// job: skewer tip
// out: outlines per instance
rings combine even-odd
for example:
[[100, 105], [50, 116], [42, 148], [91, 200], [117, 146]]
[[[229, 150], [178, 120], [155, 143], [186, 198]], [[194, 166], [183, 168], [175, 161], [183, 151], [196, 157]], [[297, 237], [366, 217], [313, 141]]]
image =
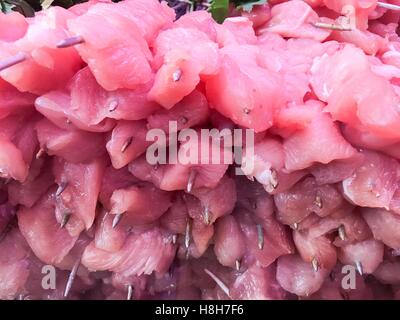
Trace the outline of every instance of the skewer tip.
[[235, 267], [238, 272], [239, 270], [240, 272], [241, 264], [239, 260], [236, 260], [235, 263]]
[[128, 149], [132, 142], [133, 141], [133, 137], [129, 137], [124, 143], [121, 148], [121, 152], [123, 153]]
[[35, 158], [38, 159], [42, 157], [46, 152], [46, 149], [43, 147], [41, 147], [37, 153], [36, 152]]
[[358, 272], [362, 277], [363, 274], [363, 269], [362, 265], [360, 261], [356, 261], [356, 268]]
[[132, 300], [133, 291], [133, 287], [132, 285], [128, 285], [127, 292], [127, 298], [128, 302], [130, 300]]
[[68, 222], [71, 216], [71, 213], [64, 213], [61, 220], [60, 224], [60, 228], [64, 228]]
[[186, 224], [185, 236], [184, 245], [185, 243], [185, 248], [188, 249], [190, 245], [190, 231], [191, 227], [189, 219]]
[[120, 222], [123, 216], [123, 212], [122, 214], [116, 214], [114, 218], [113, 217], [112, 226], [113, 229], [116, 228], [116, 227]]
[[6, 58], [1, 61], [0, 62], [0, 71], [2, 71], [13, 66], [23, 62], [24, 61], [28, 58], [28, 55], [26, 53], [22, 52], [18, 52], [18, 53], [10, 57]]
[[257, 224], [258, 243], [258, 248], [261, 250], [263, 250], [264, 246], [264, 238], [263, 229], [261, 225], [259, 224]]
[[193, 186], [194, 185], [197, 174], [195, 171], [191, 170], [189, 176], [187, 184], [187, 186], [186, 190], [189, 194], [192, 190]]
[[173, 72], [172, 77], [173, 81], [176, 82], [180, 80], [182, 76], [182, 71], [181, 69], [177, 69], [177, 70]]
[[342, 225], [338, 228], [338, 232], [339, 238], [343, 241], [344, 241], [346, 237], [345, 229], [343, 225]]
[[319, 268], [319, 263], [318, 261], [314, 256], [311, 262], [312, 266], [312, 267], [314, 271], [314, 272], [318, 272]]
[[108, 104], [108, 111], [110, 112], [114, 112], [118, 107], [118, 100], [114, 99], [112, 99]]
[[211, 219], [210, 214], [211, 214], [210, 210], [208, 206], [205, 206], [203, 211], [204, 221], [205, 224], [208, 225], [211, 223]]
[[75, 263], [69, 275], [66, 285], [63, 295], [64, 298], [67, 298], [71, 289], [76, 276], [78, 270], [80, 265], [81, 259], [79, 258]]
[[57, 43], [56, 47], [59, 48], [66, 48], [83, 43], [84, 41], [84, 39], [80, 36], [72, 36], [74, 37], [67, 38], [63, 40], [62, 40], [58, 43]]
[[323, 205], [321, 197], [317, 195], [315, 198], [314, 203], [319, 209], [322, 209]]
[[62, 181], [59, 185], [56, 191], [55, 195], [58, 197], [64, 192], [68, 185], [68, 182]]

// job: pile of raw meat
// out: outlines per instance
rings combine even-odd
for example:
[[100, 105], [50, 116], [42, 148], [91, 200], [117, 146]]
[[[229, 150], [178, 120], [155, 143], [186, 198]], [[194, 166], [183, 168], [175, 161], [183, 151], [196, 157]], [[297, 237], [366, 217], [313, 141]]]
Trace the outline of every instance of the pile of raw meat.
[[[176, 21], [174, 10], [156, 0], [128, 0], [117, 3], [95, 0], [68, 8], [52, 7], [28, 19], [15, 12], [0, 17], [0, 299], [400, 299], [400, 87], [400, 39], [396, 32], [400, 16], [395, 6], [373, 0], [313, 0], [271, 1], [248, 12], [232, 9], [224, 24], [217, 24], [206, 10], [187, 13]], [[237, 164], [150, 164], [146, 158], [146, 134], [151, 128], [167, 131], [171, 121], [178, 121], [177, 130], [211, 128], [221, 129], [249, 128], [255, 131], [254, 156], [245, 149], [243, 161], [254, 160], [254, 167], [243, 175], [236, 175]], [[179, 143], [178, 152], [186, 152], [189, 142]], [[51, 270], [56, 275], [56, 286], [51, 285]]]

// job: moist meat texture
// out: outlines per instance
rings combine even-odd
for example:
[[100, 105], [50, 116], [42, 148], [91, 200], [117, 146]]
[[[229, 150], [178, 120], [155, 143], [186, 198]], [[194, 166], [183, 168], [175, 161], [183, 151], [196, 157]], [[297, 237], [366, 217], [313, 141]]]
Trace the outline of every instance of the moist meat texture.
[[[389, 10], [374, 0], [308, 0], [274, 1], [254, 5], [252, 12], [232, 8], [224, 22], [219, 25], [206, 10], [182, 12], [187, 4], [168, 1], [178, 14], [163, 0], [126, 0], [116, 3], [106, 0], [92, 0], [68, 8], [52, 7], [28, 19], [16, 12], [0, 15], [0, 299], [378, 299], [400, 299], [400, 39], [397, 33], [400, 11]], [[241, 147], [241, 161], [231, 147], [191, 139], [176, 141], [178, 134], [188, 130], [199, 137], [202, 129], [215, 129], [223, 142], [238, 129], [253, 132], [253, 142], [244, 136], [236, 141]], [[153, 145], [147, 134], [156, 132], [166, 133], [157, 142], [158, 150], [167, 152], [166, 163], [151, 163], [147, 153]], [[42, 269], [46, 264], [56, 267], [56, 289], [42, 288]], [[172, 161], [172, 149], [180, 158], [195, 150], [192, 162]], [[220, 155], [220, 162], [207, 162], [205, 154]], [[349, 275], [354, 286], [342, 286]]]

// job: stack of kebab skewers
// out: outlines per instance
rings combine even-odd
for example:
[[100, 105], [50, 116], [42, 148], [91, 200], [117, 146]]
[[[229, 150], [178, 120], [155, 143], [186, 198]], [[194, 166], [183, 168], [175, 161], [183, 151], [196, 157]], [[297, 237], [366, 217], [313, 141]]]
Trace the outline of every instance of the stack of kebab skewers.
[[[1, 15], [0, 48], [0, 171], [1, 175], [0, 202], [0, 297], [4, 299], [156, 299], [352, 299], [397, 298], [399, 293], [400, 206], [399, 167], [400, 116], [399, 111], [400, 48], [397, 30], [400, 13], [398, 4], [373, 1], [278, 1], [256, 6], [249, 12], [232, 9], [224, 24], [217, 24], [206, 11], [189, 12], [176, 20], [174, 11], [165, 4], [154, 0], [129, 0], [116, 3], [94, 0], [67, 9], [52, 7], [26, 19], [17, 13]], [[249, 128], [255, 131], [254, 155], [244, 150], [244, 161], [254, 161], [255, 167], [238, 177], [228, 164], [149, 164], [145, 154], [150, 142], [145, 139], [149, 129], [167, 129], [170, 121], [178, 121], [178, 130], [208, 128], [226, 129]], [[57, 267], [57, 288], [49, 291], [42, 287], [42, 268], [47, 265]], [[359, 273], [354, 290], [341, 287], [344, 265], [352, 265]], [[192, 147], [190, 141], [179, 145], [182, 154]]]

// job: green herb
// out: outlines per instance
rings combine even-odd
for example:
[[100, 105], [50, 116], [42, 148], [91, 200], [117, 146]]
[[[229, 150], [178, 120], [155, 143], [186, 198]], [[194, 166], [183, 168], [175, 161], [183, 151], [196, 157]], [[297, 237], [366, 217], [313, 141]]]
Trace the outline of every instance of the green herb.
[[210, 11], [213, 17], [217, 22], [222, 23], [228, 15], [229, 4], [229, 0], [213, 0], [210, 7], [209, 11]]
[[26, 1], [22, 0], [1, 0], [1, 10], [5, 13], [12, 12], [10, 11], [15, 11], [20, 13], [28, 17], [30, 17], [34, 16], [35, 11]]
[[267, 0], [252, 0], [248, 1], [244, 0], [240, 1], [240, 0], [238, 1], [234, 1], [237, 6], [237, 8], [242, 9], [242, 10], [247, 12], [251, 12], [254, 6], [257, 5], [262, 5], [267, 3]]
[[[46, 9], [53, 5], [61, 6], [67, 8], [75, 4], [84, 2], [88, 0], [0, 0], [0, 5], [1, 11], [5, 13], [13, 11], [19, 12], [26, 16], [31, 17], [35, 14], [33, 13], [42, 9]], [[249, 12], [252, 10], [255, 5], [261, 5], [267, 3], [268, 0], [195, 0], [189, 0], [187, 4], [191, 6], [189, 11], [193, 11], [199, 4], [200, 8], [204, 1], [211, 4], [208, 10], [217, 22], [222, 23], [228, 15], [230, 3], [239, 9]], [[166, 0], [171, 6], [177, 2], [170, 0], [172, 1]], [[113, 0], [115, 3], [121, 0]]]

